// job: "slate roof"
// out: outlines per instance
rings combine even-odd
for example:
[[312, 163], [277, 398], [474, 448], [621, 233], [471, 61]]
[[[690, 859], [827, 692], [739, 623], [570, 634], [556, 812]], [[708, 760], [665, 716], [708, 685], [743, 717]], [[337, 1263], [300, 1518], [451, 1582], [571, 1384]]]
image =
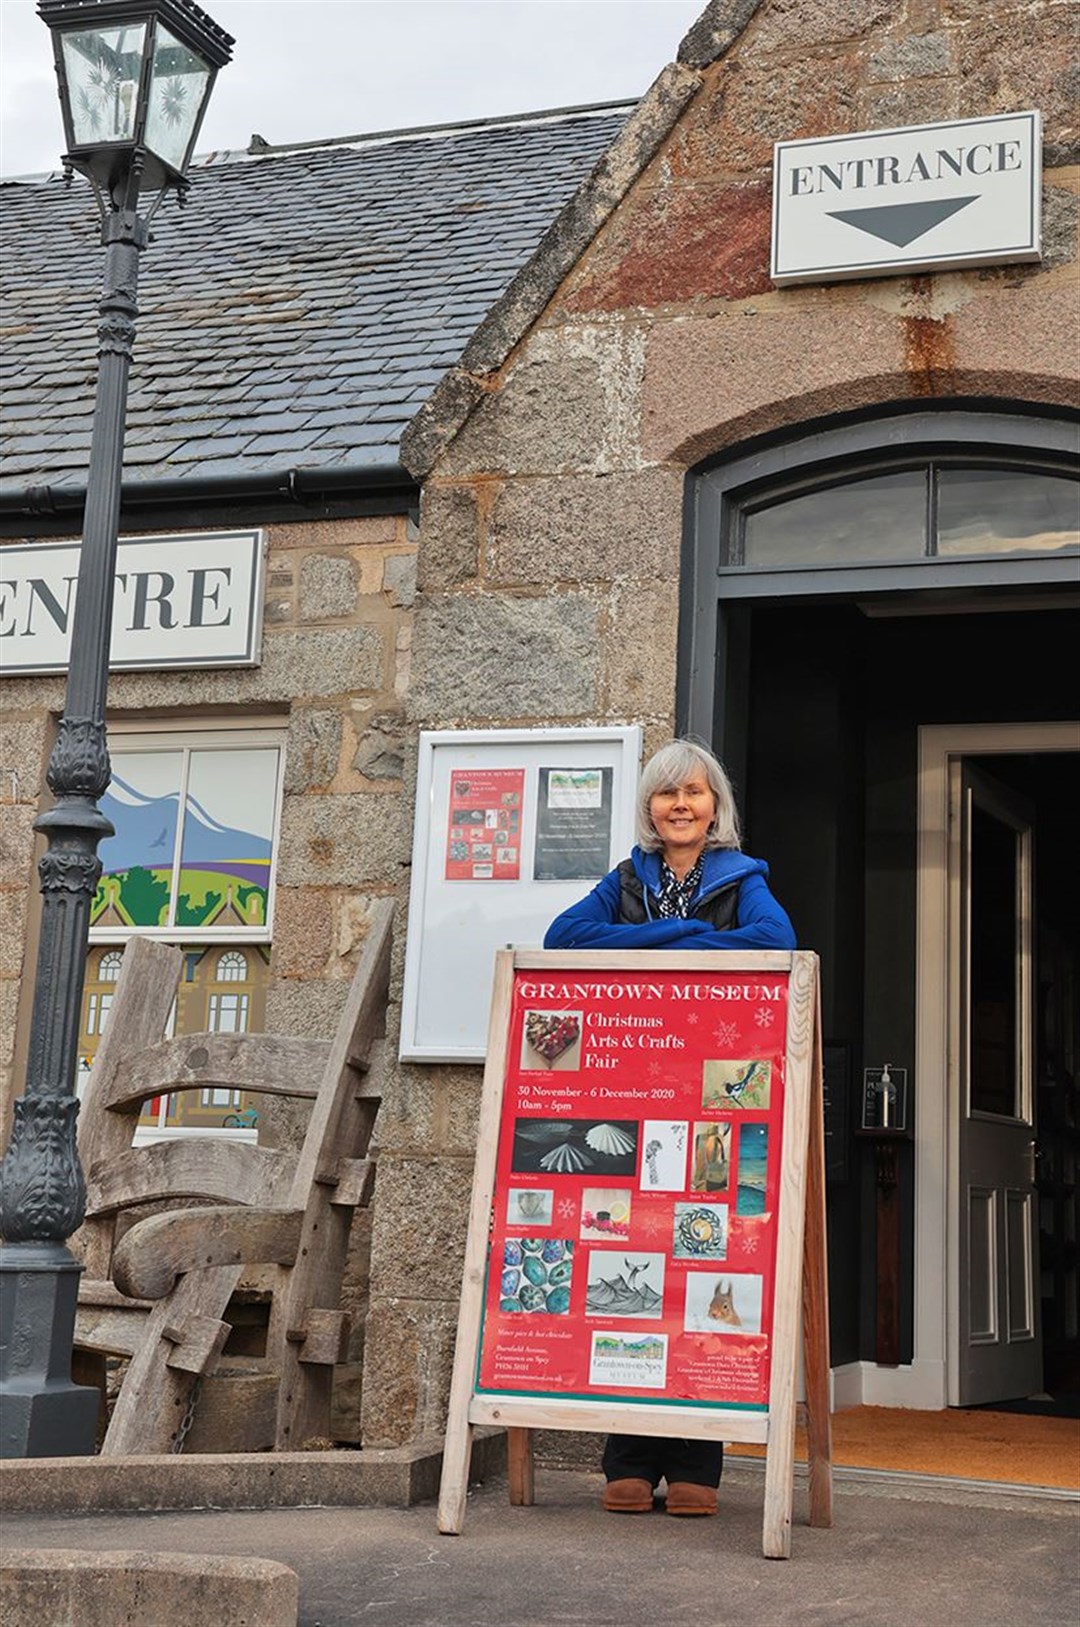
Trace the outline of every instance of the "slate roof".
[[[264, 156], [226, 155], [195, 165], [189, 204], [162, 203], [140, 266], [140, 316], [131, 371], [124, 483], [201, 483], [277, 471], [395, 471], [400, 434], [577, 186], [586, 178], [633, 110], [629, 103], [270, 151]], [[3, 295], [0, 397], [0, 496], [12, 504], [31, 486], [47, 486], [59, 495], [85, 486], [96, 370], [97, 308], [104, 262], [92, 189], [77, 177], [69, 189], [56, 176], [0, 183], [0, 287]]]

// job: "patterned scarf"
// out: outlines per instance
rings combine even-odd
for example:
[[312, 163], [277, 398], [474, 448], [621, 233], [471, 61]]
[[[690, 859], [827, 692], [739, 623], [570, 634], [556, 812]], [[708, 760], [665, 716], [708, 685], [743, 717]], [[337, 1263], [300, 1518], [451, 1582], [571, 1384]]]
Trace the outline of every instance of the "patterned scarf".
[[692, 899], [701, 882], [702, 872], [702, 856], [680, 882], [665, 861], [661, 859], [660, 885], [658, 895], [658, 913], [660, 918], [687, 918]]

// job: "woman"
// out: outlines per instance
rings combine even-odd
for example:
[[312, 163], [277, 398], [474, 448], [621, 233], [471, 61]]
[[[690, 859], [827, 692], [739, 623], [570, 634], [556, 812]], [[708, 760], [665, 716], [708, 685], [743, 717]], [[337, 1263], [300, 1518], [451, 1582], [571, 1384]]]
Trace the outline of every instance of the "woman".
[[[790, 919], [767, 888], [768, 865], [739, 851], [738, 819], [731, 785], [720, 763], [708, 750], [688, 740], [675, 740], [659, 750], [646, 765], [639, 785], [636, 816], [637, 843], [630, 857], [603, 878], [587, 897], [557, 917], [545, 935], [545, 949], [792, 949], [796, 942]], [[610, 1512], [634, 1513], [652, 1510], [654, 1489], [662, 1478], [667, 1480], [667, 1512], [674, 1515], [714, 1515], [722, 1464], [722, 1445], [709, 1441], [614, 1435], [607, 1440], [602, 1466], [606, 1477], [604, 1508]]]

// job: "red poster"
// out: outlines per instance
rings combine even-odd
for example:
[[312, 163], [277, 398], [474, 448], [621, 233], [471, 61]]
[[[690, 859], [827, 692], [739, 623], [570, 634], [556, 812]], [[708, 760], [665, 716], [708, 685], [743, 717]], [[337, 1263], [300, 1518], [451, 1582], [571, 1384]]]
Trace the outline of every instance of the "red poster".
[[525, 769], [462, 769], [451, 775], [445, 874], [445, 880], [498, 880], [515, 881], [520, 879], [521, 828]]
[[780, 1168], [788, 973], [647, 972], [637, 975], [516, 970], [514, 980], [477, 1392], [611, 1400], [631, 1405], [666, 1401], [765, 1409], [768, 1399]]

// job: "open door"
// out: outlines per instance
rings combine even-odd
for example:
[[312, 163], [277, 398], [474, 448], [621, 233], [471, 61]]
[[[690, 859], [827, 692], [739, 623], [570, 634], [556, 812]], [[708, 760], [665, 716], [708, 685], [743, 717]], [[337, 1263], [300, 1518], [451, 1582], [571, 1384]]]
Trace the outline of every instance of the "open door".
[[960, 757], [951, 763], [950, 816], [955, 825], [950, 849], [955, 857], [952, 963], [957, 973], [952, 1052], [958, 1090], [959, 1216], [959, 1404], [968, 1405], [1025, 1397], [1042, 1390], [1042, 1354], [1039, 1318], [1037, 1201], [1035, 1192], [1034, 991], [1034, 835], [1032, 811], [1017, 794]]

